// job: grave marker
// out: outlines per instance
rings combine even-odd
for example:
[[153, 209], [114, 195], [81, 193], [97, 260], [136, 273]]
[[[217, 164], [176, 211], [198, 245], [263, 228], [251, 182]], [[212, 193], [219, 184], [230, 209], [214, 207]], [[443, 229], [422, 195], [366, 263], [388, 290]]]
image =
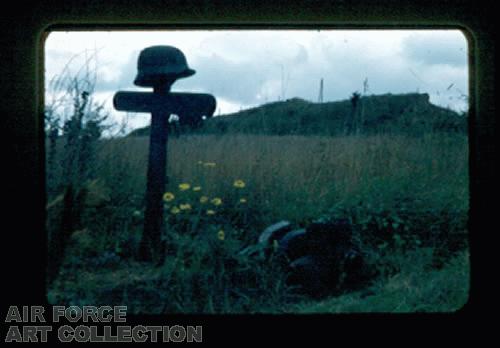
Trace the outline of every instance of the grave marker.
[[137, 86], [153, 88], [153, 92], [127, 92], [119, 91], [114, 95], [113, 103], [116, 110], [134, 112], [151, 112], [150, 143], [147, 174], [146, 205], [143, 236], [140, 245], [139, 256], [141, 260], [162, 262], [164, 254], [164, 246], [161, 239], [165, 232], [162, 197], [165, 190], [167, 156], [168, 122], [170, 115], [175, 114], [181, 119], [195, 122], [198, 119], [211, 117], [215, 111], [216, 101], [212, 95], [191, 93], [170, 93], [171, 86], [177, 79], [191, 76], [196, 72], [188, 67], [184, 54], [177, 48], [170, 46], [152, 46], [141, 51], [138, 60], [138, 73], [134, 82]]

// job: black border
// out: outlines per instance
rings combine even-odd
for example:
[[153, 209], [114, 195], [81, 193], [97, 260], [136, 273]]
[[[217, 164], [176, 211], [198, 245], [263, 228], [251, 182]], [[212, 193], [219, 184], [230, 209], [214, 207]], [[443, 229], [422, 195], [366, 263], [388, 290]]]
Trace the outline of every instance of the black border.
[[336, 345], [340, 336], [348, 339], [348, 344], [363, 340], [394, 340], [397, 333], [408, 334], [401, 344], [425, 338], [431, 333], [438, 334], [445, 339], [460, 339], [467, 333], [468, 327], [495, 299], [486, 295], [487, 284], [481, 275], [486, 273], [484, 268], [490, 261], [484, 249], [495, 230], [483, 228], [495, 225], [495, 148], [494, 48], [493, 7], [477, 1], [388, 1], [264, 1], [174, 1], [140, 0], [117, 1], [79, 0], [26, 2], [19, 0], [15, 2], [1, 2], [0, 84], [2, 131], [5, 153], [3, 160], [4, 188], [2, 215], [2, 317], [10, 305], [45, 305], [45, 268], [47, 243], [44, 232], [44, 214], [45, 200], [44, 185], [43, 116], [43, 43], [45, 31], [71, 28], [84, 30], [176, 28], [206, 29], [244, 28], [248, 29], [333, 28], [460, 28], [468, 35], [471, 51], [469, 59], [470, 75], [470, 162], [471, 214], [470, 222], [472, 281], [469, 303], [457, 313], [397, 315], [369, 314], [358, 315], [252, 316], [174, 316], [162, 317], [127, 315], [128, 324], [169, 324], [203, 325], [204, 342], [255, 343], [265, 341], [306, 343], [310, 340], [323, 339]]

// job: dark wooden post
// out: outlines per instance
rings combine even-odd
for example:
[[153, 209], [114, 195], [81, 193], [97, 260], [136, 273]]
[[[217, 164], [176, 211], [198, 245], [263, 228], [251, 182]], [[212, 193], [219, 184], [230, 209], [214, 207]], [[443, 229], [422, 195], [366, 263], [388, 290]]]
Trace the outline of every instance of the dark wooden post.
[[[144, 234], [141, 241], [139, 253], [141, 260], [148, 261], [154, 260], [161, 261], [164, 246], [161, 240], [165, 229], [163, 221], [164, 217], [163, 210], [162, 196], [165, 190], [167, 155], [168, 121], [169, 115], [167, 111], [155, 107], [152, 112], [150, 135], [149, 153], [147, 175], [146, 200], [146, 205], [144, 227]], [[170, 89], [172, 83], [165, 82], [161, 84], [154, 86], [154, 94], [158, 96], [166, 96]]]
[[150, 143], [147, 174], [146, 201], [144, 228], [139, 250], [139, 256], [142, 261], [163, 262], [165, 246], [162, 241], [165, 231], [162, 197], [166, 187], [167, 146], [168, 132], [168, 119], [171, 114], [177, 114], [186, 122], [195, 122], [203, 116], [212, 117], [217, 102], [213, 96], [206, 94], [184, 93], [170, 93], [171, 85], [178, 79], [191, 76], [196, 72], [189, 68], [182, 52], [175, 47], [167, 46], [154, 46], [145, 49], [140, 53], [138, 64], [138, 73], [134, 82], [137, 86], [146, 87], [153, 87], [153, 93], [147, 92], [117, 92], [113, 99], [114, 108], [119, 111], [146, 112], [151, 112]]

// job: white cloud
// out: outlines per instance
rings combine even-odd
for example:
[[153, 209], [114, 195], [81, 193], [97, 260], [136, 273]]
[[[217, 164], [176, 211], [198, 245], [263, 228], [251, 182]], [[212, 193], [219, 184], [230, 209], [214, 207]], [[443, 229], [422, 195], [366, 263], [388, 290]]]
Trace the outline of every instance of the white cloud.
[[454, 30], [452, 31], [425, 31], [418, 34], [413, 34], [406, 38], [403, 43], [403, 51], [405, 56], [418, 63], [426, 65], [445, 65], [454, 66], [462, 68], [467, 65], [467, 42], [465, 37], [460, 31]]
[[[100, 97], [109, 99], [107, 104], [111, 109], [110, 96], [119, 89], [140, 89], [132, 84], [136, 73], [137, 58], [141, 49], [154, 45], [170, 45], [178, 47], [185, 53], [188, 63], [197, 72], [194, 76], [177, 81], [172, 90], [213, 93], [218, 101], [218, 113], [229, 113], [251, 106], [284, 98], [299, 97], [313, 101], [317, 101], [320, 78], [324, 79], [324, 101], [345, 99], [354, 91], [362, 91], [364, 79], [368, 79], [371, 94], [413, 92], [417, 91], [430, 93], [432, 101], [441, 105], [464, 109], [465, 105], [458, 90], [467, 93], [468, 75], [466, 62], [467, 48], [465, 37], [460, 31], [363, 30], [303, 30], [271, 31], [251, 31], [85, 32], [55, 32], [50, 34], [46, 42], [46, 80], [59, 73], [69, 60], [77, 54], [79, 59], [73, 59], [71, 69], [75, 70], [82, 66], [85, 58], [96, 52], [97, 62], [97, 89]], [[116, 119], [125, 116], [110, 109]], [[146, 122], [147, 117], [140, 116], [142, 121], [135, 124]], [[446, 88], [453, 83], [453, 88]]]

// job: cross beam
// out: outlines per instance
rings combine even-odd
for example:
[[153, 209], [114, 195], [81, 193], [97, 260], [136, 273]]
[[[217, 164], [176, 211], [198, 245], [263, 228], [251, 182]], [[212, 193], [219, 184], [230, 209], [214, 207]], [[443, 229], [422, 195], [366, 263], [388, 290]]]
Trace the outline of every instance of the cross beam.
[[114, 97], [113, 101], [115, 109], [121, 111], [144, 112], [151, 113], [157, 111], [167, 111], [171, 114], [175, 114], [179, 116], [186, 115], [212, 116], [215, 110], [216, 102], [215, 98], [211, 95], [207, 94], [183, 93], [170, 93], [166, 95], [160, 95], [155, 93], [139, 92], [117, 92]]

